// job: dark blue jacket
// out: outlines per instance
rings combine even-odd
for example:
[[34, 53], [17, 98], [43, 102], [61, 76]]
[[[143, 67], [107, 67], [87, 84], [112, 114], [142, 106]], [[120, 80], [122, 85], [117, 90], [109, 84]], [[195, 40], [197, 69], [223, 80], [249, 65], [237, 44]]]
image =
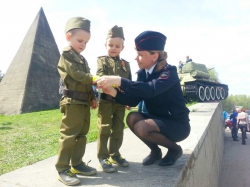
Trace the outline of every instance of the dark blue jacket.
[[178, 77], [177, 70], [175, 66], [167, 65], [159, 71], [154, 70], [150, 76], [146, 80], [146, 74], [144, 68], [138, 72], [138, 77], [137, 81], [131, 81], [127, 79], [121, 78], [121, 84], [120, 89], [125, 92], [117, 92], [115, 99], [119, 102], [125, 105], [132, 106], [137, 106], [140, 101], [143, 99], [149, 114], [169, 119], [182, 121], [181, 120], [187, 121], [188, 119], [189, 110], [186, 106], [184, 97], [183, 96], [180, 84], [180, 81]]
[[237, 120], [238, 112], [234, 112], [233, 114], [233, 118], [232, 119], [234, 124], [238, 123], [237, 122]]

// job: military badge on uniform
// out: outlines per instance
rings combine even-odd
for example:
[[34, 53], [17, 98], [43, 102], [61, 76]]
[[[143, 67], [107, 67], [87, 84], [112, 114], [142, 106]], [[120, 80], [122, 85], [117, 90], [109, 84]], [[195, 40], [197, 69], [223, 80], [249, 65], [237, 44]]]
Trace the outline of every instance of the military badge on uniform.
[[170, 72], [169, 71], [165, 71], [161, 73], [158, 79], [165, 79], [165, 80], [169, 78], [170, 74]]
[[122, 65], [122, 67], [125, 72], [127, 72], [125, 64], [125, 63], [122, 59], [122, 63], [121, 61]]

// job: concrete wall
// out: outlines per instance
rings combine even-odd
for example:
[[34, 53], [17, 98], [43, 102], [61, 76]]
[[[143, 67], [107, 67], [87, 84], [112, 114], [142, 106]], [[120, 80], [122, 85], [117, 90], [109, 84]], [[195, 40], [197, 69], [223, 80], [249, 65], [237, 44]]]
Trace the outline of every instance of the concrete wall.
[[192, 130], [190, 135], [187, 139], [180, 143], [185, 152], [183, 153], [189, 156], [184, 157], [186, 163], [182, 170], [178, 179], [175, 186], [182, 187], [215, 187], [219, 186], [219, 182], [220, 174], [222, 166], [222, 162], [224, 146], [224, 125], [222, 121], [222, 108], [221, 103], [199, 103], [189, 108], [191, 112], [190, 114], [191, 126]]

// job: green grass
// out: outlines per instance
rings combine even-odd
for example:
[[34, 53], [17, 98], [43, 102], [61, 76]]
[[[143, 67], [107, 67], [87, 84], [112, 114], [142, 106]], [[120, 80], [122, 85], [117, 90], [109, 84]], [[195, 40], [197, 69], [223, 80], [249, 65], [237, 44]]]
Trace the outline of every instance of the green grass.
[[189, 106], [199, 103], [197, 101], [193, 101], [195, 102], [187, 103], [186, 106], [189, 107]]
[[[57, 154], [58, 146], [59, 133], [60, 123], [62, 115], [58, 109], [50, 110], [17, 115], [11, 116], [6, 116], [0, 115], [0, 175], [22, 167], [29, 165]], [[96, 141], [98, 131], [96, 121], [97, 123], [97, 110], [91, 110], [91, 123], [89, 132], [87, 136], [88, 142]], [[130, 111], [126, 110], [126, 116]]]

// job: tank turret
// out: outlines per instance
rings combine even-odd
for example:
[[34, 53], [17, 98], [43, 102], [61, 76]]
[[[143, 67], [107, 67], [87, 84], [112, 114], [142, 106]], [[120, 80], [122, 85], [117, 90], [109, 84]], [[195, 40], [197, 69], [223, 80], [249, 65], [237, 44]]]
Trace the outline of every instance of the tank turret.
[[206, 102], [223, 100], [227, 98], [228, 94], [228, 85], [224, 84], [221, 84], [215, 80], [211, 78], [207, 68], [204, 64], [199, 64], [194, 62], [191, 62], [184, 64], [182, 68], [179, 68], [178, 76], [179, 76], [180, 81], [183, 93], [183, 94], [188, 101], [192, 101], [196, 100], [200, 102]]

